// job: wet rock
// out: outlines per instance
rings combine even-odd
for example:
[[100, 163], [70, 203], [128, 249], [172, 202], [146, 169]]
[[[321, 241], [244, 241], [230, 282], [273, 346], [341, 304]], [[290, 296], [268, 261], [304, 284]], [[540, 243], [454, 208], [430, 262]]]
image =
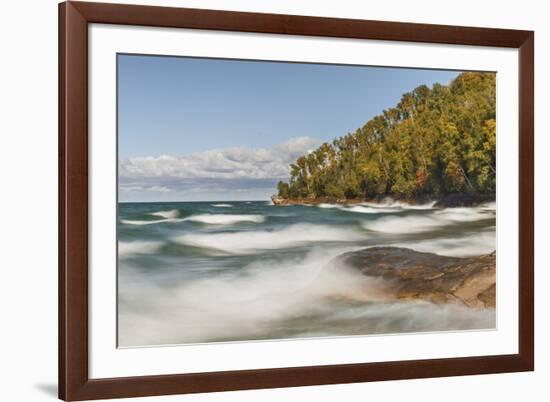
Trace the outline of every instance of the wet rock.
[[494, 252], [488, 255], [464, 258], [441, 256], [436, 254], [419, 252], [407, 248], [389, 247], [375, 247], [343, 254], [335, 259], [336, 261], [357, 270], [365, 276], [384, 279], [384, 291], [388, 297], [396, 299], [413, 299], [430, 301], [436, 303], [457, 303], [478, 309], [495, 307], [496, 257]]
[[274, 205], [282, 206], [297, 205], [312, 205], [327, 204], [350, 205], [362, 204], [365, 200], [360, 198], [354, 199], [340, 199], [333, 197], [304, 198], [296, 199], [273, 196], [271, 199]]
[[333, 197], [303, 198], [284, 198], [276, 196], [271, 197], [273, 203], [280, 206], [293, 205], [316, 205], [324, 203], [328, 204], [351, 205], [361, 204], [365, 202], [378, 203], [384, 204], [389, 199], [413, 205], [417, 205], [435, 201], [434, 208], [467, 207], [475, 206], [495, 201], [495, 194], [461, 193], [454, 193], [444, 195], [423, 194], [410, 198], [406, 198], [394, 195], [390, 196], [386, 195], [377, 197], [366, 198], [340, 199]]

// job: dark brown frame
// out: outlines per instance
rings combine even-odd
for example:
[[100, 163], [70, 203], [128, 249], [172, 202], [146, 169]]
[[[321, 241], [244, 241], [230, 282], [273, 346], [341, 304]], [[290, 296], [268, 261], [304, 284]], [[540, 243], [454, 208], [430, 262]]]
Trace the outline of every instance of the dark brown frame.
[[[283, 387], [510, 372], [534, 370], [534, 112], [534, 32], [527, 31], [373, 21], [160, 7], [80, 2], [71, 2], [59, 4], [59, 397], [64, 400], [80, 400]], [[519, 49], [519, 259], [519, 354], [507, 355], [301, 367], [100, 379], [89, 379], [88, 368], [88, 23], [98, 23], [284, 34], [502, 47]]]

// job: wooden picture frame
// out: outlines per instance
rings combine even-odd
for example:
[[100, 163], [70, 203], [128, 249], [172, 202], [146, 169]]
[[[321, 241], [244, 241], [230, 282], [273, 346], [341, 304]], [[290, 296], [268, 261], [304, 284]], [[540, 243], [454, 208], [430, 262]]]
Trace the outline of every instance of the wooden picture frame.
[[[534, 32], [526, 31], [343, 19], [115, 4], [72, 2], [59, 4], [59, 397], [64, 400], [81, 400], [284, 387], [495, 373], [530, 371], [534, 370], [534, 161]], [[519, 262], [519, 354], [505, 355], [283, 368], [101, 379], [90, 379], [88, 372], [88, 257], [88, 25], [92, 23], [198, 29], [397, 41], [502, 47], [519, 49]]]

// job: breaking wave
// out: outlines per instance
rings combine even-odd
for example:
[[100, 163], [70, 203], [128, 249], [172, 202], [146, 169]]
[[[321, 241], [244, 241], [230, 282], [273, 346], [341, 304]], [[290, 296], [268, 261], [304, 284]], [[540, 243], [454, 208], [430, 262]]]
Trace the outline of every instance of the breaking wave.
[[153, 212], [146, 213], [151, 216], [158, 216], [164, 219], [149, 220], [123, 219], [120, 220], [121, 223], [129, 225], [147, 225], [163, 223], [176, 222], [180, 222], [184, 219], [179, 219], [180, 213], [177, 209], [169, 210], [164, 211], [164, 210]]
[[378, 207], [360, 206], [354, 206], [352, 207], [348, 207], [343, 209], [343, 211], [359, 213], [375, 214], [380, 213], [391, 213], [400, 212], [399, 209], [391, 208]]
[[418, 205], [397, 202], [394, 204], [397, 205], [403, 209], [418, 210], [426, 210], [433, 209], [435, 204], [436, 204], [436, 201], [434, 201], [424, 204], [416, 204]]
[[172, 210], [164, 211], [159, 211], [150, 213], [150, 215], [157, 216], [159, 216], [166, 219], [171, 219], [178, 218], [180, 215], [179, 211], [176, 209]]
[[193, 215], [186, 218], [183, 220], [194, 222], [212, 225], [232, 225], [238, 223], [248, 222], [255, 223], [261, 223], [265, 221], [265, 217], [262, 215], [241, 215], [219, 214], [200, 214], [196, 215]]
[[173, 218], [169, 218], [169, 219], [147, 220], [131, 220], [121, 219], [120, 222], [124, 224], [131, 225], [147, 225], [165, 223], [170, 223], [181, 222], [185, 219]]
[[478, 220], [494, 218], [494, 211], [488, 208], [480, 207], [456, 207], [454, 208], [448, 208], [436, 211], [434, 213], [435, 216], [440, 217], [444, 220], [455, 222], [467, 222], [478, 221]]
[[119, 289], [121, 301], [119, 316], [124, 329], [119, 340], [123, 346], [201, 341], [212, 341], [220, 337], [236, 339], [261, 336], [263, 332], [269, 333], [283, 321], [311, 311], [319, 313], [324, 310], [330, 311], [334, 308], [323, 303], [323, 297], [361, 290], [362, 284], [369, 280], [360, 274], [344, 269], [332, 269], [325, 273], [327, 261], [344, 252], [354, 250], [348, 246], [327, 250], [320, 248], [314, 249], [304, 256], [294, 258], [258, 260], [242, 267], [239, 272], [218, 276], [214, 275], [181, 282], [175, 286], [167, 288], [145, 279], [125, 278], [129, 273], [123, 271]]
[[254, 231], [219, 233], [197, 234], [188, 234], [177, 237], [173, 241], [183, 244], [196, 247], [216, 249], [232, 254], [251, 254], [265, 250], [291, 248], [313, 243], [332, 242], [343, 242], [364, 240], [367, 236], [351, 228], [308, 224], [295, 224], [283, 229], [268, 231]]
[[396, 208], [408, 210], [426, 210], [433, 209], [437, 201], [433, 201], [423, 204], [411, 204], [403, 202], [397, 201], [389, 198], [382, 201], [384, 202], [378, 203], [365, 202], [361, 204], [363, 205], [375, 208]]
[[129, 242], [119, 241], [118, 244], [118, 257], [123, 258], [128, 257], [135, 254], [152, 254], [158, 251], [162, 246], [162, 242], [152, 241], [133, 241]]
[[215, 207], [226, 208], [230, 208], [234, 206], [230, 204], [219, 203], [221, 204], [211, 204], [211, 206]]
[[317, 207], [323, 209], [327, 209], [342, 208], [342, 206], [338, 204], [331, 204], [325, 203], [321, 203], [317, 205]]
[[421, 252], [463, 257], [487, 254], [495, 250], [496, 244], [494, 203], [472, 208], [433, 208], [433, 204], [409, 205], [387, 200], [381, 204], [362, 203], [353, 205], [321, 204], [307, 210], [299, 208], [275, 209], [262, 202], [247, 203], [227, 202], [235, 208], [221, 209], [224, 201], [176, 204], [120, 204], [121, 222], [130, 225], [153, 225], [149, 226], [119, 226], [118, 342], [123, 347], [191, 343], [394, 333], [495, 328], [495, 309], [479, 310], [452, 305], [437, 305], [425, 302], [388, 300], [382, 279], [366, 277], [333, 258], [343, 253], [373, 246], [407, 247]]
[[119, 324], [123, 330], [119, 332], [119, 343], [124, 347], [143, 345], [181, 344], [185, 343], [259, 339], [272, 339], [362, 334], [391, 333], [495, 327], [494, 310], [480, 311], [452, 305], [436, 305], [426, 302], [382, 302], [376, 292], [379, 283], [343, 266], [327, 266], [327, 262], [337, 255], [353, 249], [346, 247], [327, 250], [319, 246], [302, 257], [279, 259], [261, 259], [244, 266], [239, 272], [217, 276], [209, 276], [181, 282], [167, 288], [145, 278], [125, 277], [128, 273], [122, 272], [119, 288]]
[[477, 256], [492, 253], [496, 248], [496, 235], [494, 230], [478, 233], [474, 233], [468, 236], [449, 238], [440, 238], [420, 240], [395, 244], [391, 246], [411, 248], [416, 251], [433, 253], [446, 256], [457, 257], [464, 257]]
[[429, 231], [446, 226], [464, 222], [472, 222], [485, 219], [490, 219], [494, 217], [494, 212], [490, 210], [482, 208], [449, 208], [441, 210], [437, 210], [430, 214], [419, 216], [393, 217], [386, 217], [371, 221], [363, 222], [362, 225], [365, 229], [381, 232], [395, 234], [401, 234], [420, 233]]

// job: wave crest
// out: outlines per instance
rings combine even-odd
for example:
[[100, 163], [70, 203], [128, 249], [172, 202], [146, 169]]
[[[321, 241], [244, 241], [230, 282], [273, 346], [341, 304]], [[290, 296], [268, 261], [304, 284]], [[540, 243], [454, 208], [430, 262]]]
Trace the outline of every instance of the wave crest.
[[158, 216], [168, 219], [178, 218], [180, 215], [179, 211], [177, 209], [173, 209], [173, 210], [162, 211], [158, 211], [149, 213], [149, 215]]
[[338, 209], [342, 208], [342, 206], [338, 204], [321, 203], [317, 205], [318, 208], [325, 209], [334, 209], [338, 208]]
[[464, 222], [473, 222], [494, 217], [494, 211], [482, 208], [448, 208], [435, 211], [427, 215], [399, 217], [386, 217], [371, 221], [363, 222], [362, 225], [365, 229], [381, 232], [395, 234], [405, 234], [427, 232], [442, 227]]
[[427, 210], [432, 209], [436, 203], [436, 201], [432, 201], [424, 204], [411, 204], [399, 201], [394, 200], [390, 198], [386, 198], [385, 200], [379, 203], [375, 203], [365, 202], [361, 204], [363, 205], [375, 208], [394, 208], [414, 210]]
[[212, 225], [230, 225], [238, 223], [248, 222], [253, 223], [261, 223], [265, 221], [265, 217], [262, 215], [245, 215], [223, 214], [200, 214], [196, 215], [193, 215], [186, 218], [183, 220], [194, 222]]
[[256, 231], [221, 233], [197, 234], [188, 234], [175, 238], [174, 241], [187, 245], [197, 247], [215, 249], [234, 254], [251, 254], [265, 250], [269, 250], [287, 248], [291, 248], [313, 243], [332, 242], [344, 242], [364, 240], [365, 235], [348, 227], [338, 227], [321, 225], [303, 224], [295, 224], [283, 229], [268, 231]]
[[360, 206], [354, 206], [352, 207], [344, 208], [343, 210], [348, 212], [363, 213], [371, 214], [384, 213], [393, 213], [400, 212], [399, 209], [391, 208], [378, 207]]
[[129, 220], [121, 219], [120, 222], [124, 224], [131, 225], [149, 225], [154, 224], [176, 222], [180, 222], [184, 220], [185, 219], [180, 219], [173, 218], [169, 219], [147, 220]]
[[419, 240], [412, 242], [405, 242], [397, 244], [393, 244], [393, 246], [410, 248], [420, 252], [426, 252], [453, 257], [468, 257], [488, 254], [496, 250], [496, 234], [494, 230], [477, 233], [473, 233], [467, 236], [452, 238], [437, 238], [433, 239]]
[[133, 241], [129, 242], [119, 241], [118, 244], [118, 257], [123, 258], [128, 257], [135, 254], [152, 254], [158, 251], [162, 246], [162, 242], [154, 241]]

